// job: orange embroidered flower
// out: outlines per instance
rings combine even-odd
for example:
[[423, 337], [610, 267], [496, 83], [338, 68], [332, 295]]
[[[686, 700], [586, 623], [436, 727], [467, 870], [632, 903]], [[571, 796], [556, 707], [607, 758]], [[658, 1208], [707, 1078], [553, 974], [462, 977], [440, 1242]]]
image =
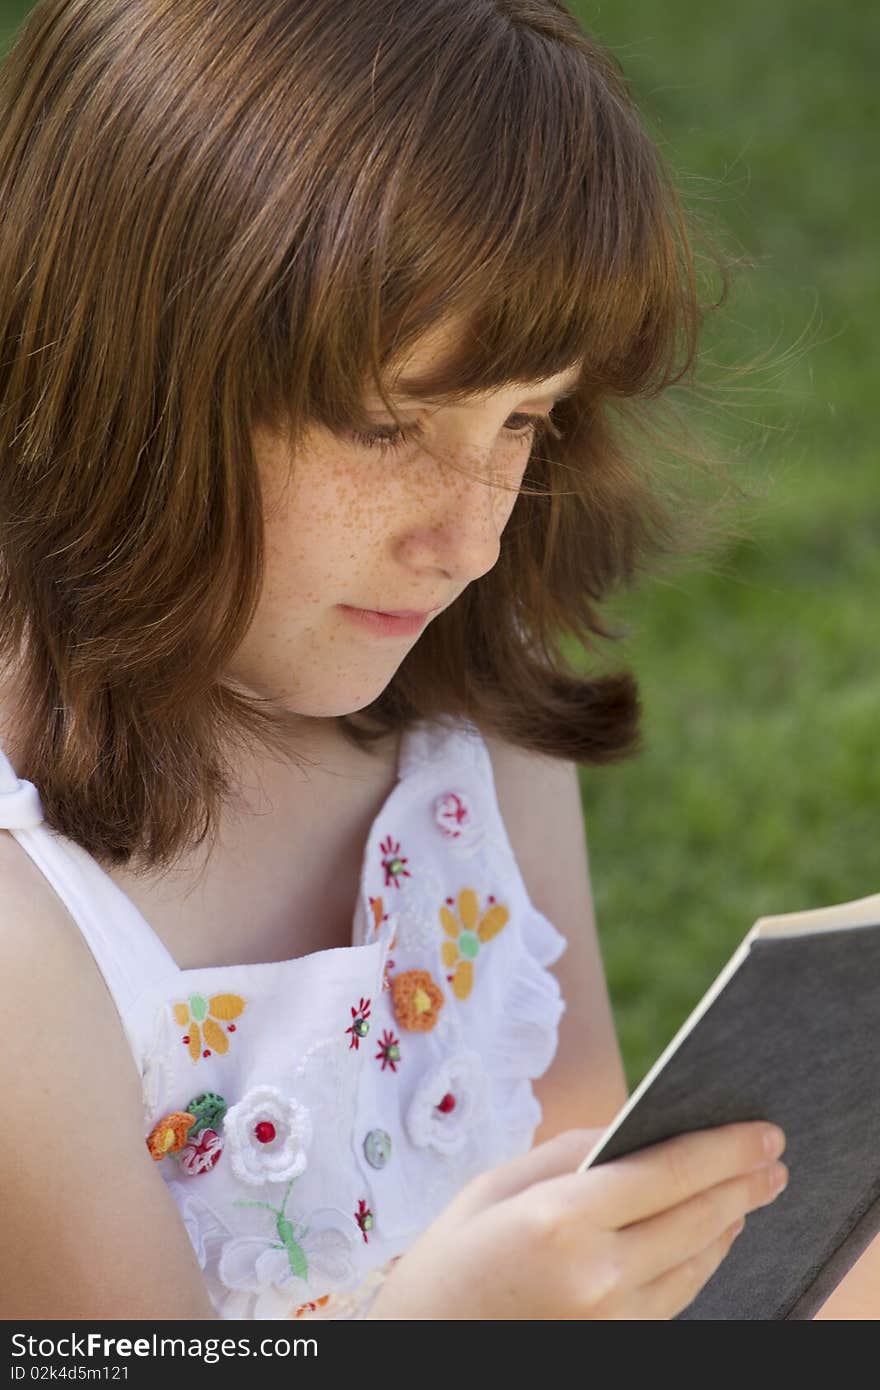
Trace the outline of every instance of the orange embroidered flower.
[[370, 896], [369, 901], [370, 911], [373, 919], [372, 926], [372, 933], [375, 937], [381, 923], [388, 914], [384, 912], [384, 906], [382, 896], [374, 898]]
[[296, 1310], [294, 1316], [298, 1319], [308, 1312], [314, 1312], [320, 1307], [325, 1306], [329, 1301], [331, 1295], [328, 1294], [317, 1299], [300, 1305]]
[[227, 1023], [227, 1032], [235, 1032], [235, 1025], [232, 1021], [241, 1014], [246, 1006], [246, 1001], [236, 994], [219, 994], [208, 997], [194, 992], [186, 1001], [175, 1003], [173, 1009], [175, 1019], [179, 1026], [186, 1030], [182, 1040], [194, 1062], [211, 1055], [211, 1050], [223, 1056], [229, 1049], [229, 1039], [217, 1020]]
[[395, 976], [391, 983], [392, 1004], [397, 1019], [401, 1026], [411, 1031], [431, 1031], [435, 1026], [446, 998], [427, 970], [409, 970]]
[[170, 1153], [175, 1153], [182, 1149], [187, 1141], [187, 1132], [196, 1122], [196, 1116], [187, 1112], [173, 1112], [161, 1119], [154, 1127], [146, 1141], [151, 1156], [157, 1162]]
[[[458, 919], [444, 904], [439, 910], [441, 923], [448, 938], [441, 946], [441, 957], [445, 967], [454, 972], [448, 977], [458, 1000], [465, 1000], [473, 988], [473, 962], [483, 945], [499, 933], [508, 922], [510, 914], [508, 909], [499, 903], [490, 894], [488, 901], [490, 905], [481, 917], [477, 893], [472, 888], [463, 888], [457, 898]], [[454, 900], [450, 898], [445, 901], [452, 906]]]

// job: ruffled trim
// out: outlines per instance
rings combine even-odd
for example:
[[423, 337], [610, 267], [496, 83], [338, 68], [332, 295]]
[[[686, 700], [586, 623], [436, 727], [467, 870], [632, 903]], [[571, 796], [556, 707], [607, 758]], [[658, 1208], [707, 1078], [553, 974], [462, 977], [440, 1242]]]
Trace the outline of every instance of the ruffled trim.
[[[566, 1007], [559, 982], [544, 963], [544, 959], [558, 959], [568, 943], [544, 918], [533, 933], [529, 933], [527, 917], [523, 922], [519, 959], [513, 962], [503, 997], [500, 1026], [493, 1031], [484, 1050], [484, 1058], [489, 1076], [504, 1081], [526, 1078], [536, 1079], [545, 1073], [553, 1061], [558, 1045], [559, 1024]], [[531, 949], [536, 942], [538, 954]]]
[[550, 966], [558, 960], [567, 948], [568, 942], [566, 938], [543, 914], [532, 908], [523, 925], [523, 941], [530, 955], [543, 967]]

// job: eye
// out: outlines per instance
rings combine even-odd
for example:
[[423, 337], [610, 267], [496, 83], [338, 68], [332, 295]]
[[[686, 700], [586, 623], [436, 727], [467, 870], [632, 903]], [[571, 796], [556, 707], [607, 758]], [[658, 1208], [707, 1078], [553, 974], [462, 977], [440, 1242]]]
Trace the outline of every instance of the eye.
[[[397, 450], [418, 439], [420, 432], [418, 427], [404, 428], [388, 425], [369, 432], [350, 431], [351, 437], [363, 447], [376, 448], [383, 452]], [[539, 436], [560, 437], [560, 432], [548, 416], [511, 415], [504, 429], [517, 440], [528, 440], [532, 446]]]

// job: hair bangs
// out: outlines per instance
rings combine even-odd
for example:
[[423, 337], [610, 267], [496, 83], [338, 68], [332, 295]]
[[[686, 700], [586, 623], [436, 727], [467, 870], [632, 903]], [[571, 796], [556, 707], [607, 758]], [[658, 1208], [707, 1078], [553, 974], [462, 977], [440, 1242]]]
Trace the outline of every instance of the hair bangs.
[[[368, 428], [362, 391], [372, 385], [397, 423], [401, 421], [393, 399], [410, 347], [440, 322], [453, 320], [461, 326], [456, 349], [407, 382], [407, 394], [446, 404], [516, 383], [543, 380], [581, 364], [583, 403], [608, 395], [654, 394], [682, 375], [694, 361], [698, 310], [687, 254], [686, 233], [668, 175], [628, 98], [618, 68], [561, 12], [552, 37], [544, 27], [510, 23], [504, 15], [475, 7], [462, 12], [453, 43], [419, 49], [405, 20], [384, 40], [372, 74], [377, 125], [396, 148], [394, 178], [348, 184], [347, 219], [365, 259], [352, 262], [327, 301], [323, 318], [332, 333], [317, 349], [314, 417], [333, 428]], [[405, 60], [424, 88], [417, 121], [398, 131], [383, 111], [383, 74]], [[375, 169], [380, 152], [368, 143], [352, 152], [353, 165]], [[302, 349], [301, 336], [291, 322], [291, 359]], [[343, 321], [356, 330], [341, 338], [336, 325]]]

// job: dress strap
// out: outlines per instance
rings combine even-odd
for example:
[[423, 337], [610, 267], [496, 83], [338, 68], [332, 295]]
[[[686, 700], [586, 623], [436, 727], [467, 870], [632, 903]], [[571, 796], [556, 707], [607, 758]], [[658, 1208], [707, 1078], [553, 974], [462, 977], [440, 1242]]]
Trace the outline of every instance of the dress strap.
[[0, 747], [0, 828], [13, 829], [31, 829], [43, 823], [43, 809], [37, 788], [34, 784], [26, 780], [18, 778], [12, 765], [4, 751]]
[[178, 973], [178, 967], [152, 928], [94, 858], [79, 845], [47, 825], [37, 786], [18, 777], [5, 751], [0, 746], [0, 827], [13, 835], [50, 884], [83, 935], [102, 974], [133, 1046], [135, 1042], [127, 1024], [130, 1010], [143, 991], [156, 980]]
[[407, 729], [401, 746], [399, 762], [399, 780], [414, 776], [426, 768], [436, 769], [450, 763], [464, 764], [475, 772], [481, 781], [492, 781], [491, 759], [479, 729], [472, 721], [444, 714], [431, 719], [418, 720]]

